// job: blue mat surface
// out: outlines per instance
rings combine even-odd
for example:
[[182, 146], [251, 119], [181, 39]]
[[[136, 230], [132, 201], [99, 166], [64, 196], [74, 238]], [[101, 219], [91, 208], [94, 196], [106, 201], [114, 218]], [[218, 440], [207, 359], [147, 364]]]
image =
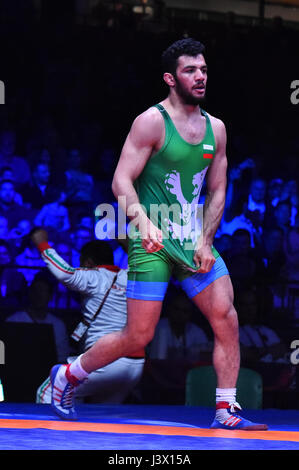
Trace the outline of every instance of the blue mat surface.
[[[184, 429], [193, 428], [208, 428], [214, 416], [214, 409], [206, 408], [178, 406], [132, 405], [110, 406], [98, 405], [78, 405], [79, 423], [116, 423], [128, 425], [161, 426], [161, 435], [142, 433], [93, 432], [72, 430], [70, 431], [40, 428], [26, 429], [17, 429], [13, 427], [14, 420], [35, 420], [56, 422], [60, 420], [53, 414], [49, 405], [0, 403], [0, 420], [12, 420], [12, 427], [0, 428], [0, 450], [124, 450], [133, 449], [156, 450], [212, 450], [216, 449], [229, 450], [299, 450], [299, 442], [274, 440], [226, 438], [221, 437], [195, 437], [187, 435], [163, 435], [163, 427], [171, 427], [182, 428], [182, 434], [184, 434]], [[246, 410], [245, 416], [254, 421], [267, 423], [270, 430], [276, 431], [299, 432], [299, 410], [281, 410], [268, 409], [264, 410]]]

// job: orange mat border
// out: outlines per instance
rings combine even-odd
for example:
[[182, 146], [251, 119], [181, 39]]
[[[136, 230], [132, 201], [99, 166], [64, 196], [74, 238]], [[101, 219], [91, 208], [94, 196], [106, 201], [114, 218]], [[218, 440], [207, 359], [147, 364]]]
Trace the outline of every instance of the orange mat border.
[[18, 420], [12, 419], [0, 419], [0, 428], [23, 429], [28, 429], [43, 428], [51, 430], [70, 431], [78, 431], [101, 432], [112, 433], [135, 434], [181, 435], [181, 436], [204, 437], [230, 438], [247, 439], [257, 439], [271, 441], [286, 441], [299, 442], [299, 432], [283, 431], [247, 431], [237, 430], [233, 431], [227, 430], [216, 430], [201, 428], [148, 425], [140, 425], [116, 423], [101, 423], [79, 422], [62, 421], [40, 420], [30, 420], [22, 419]]

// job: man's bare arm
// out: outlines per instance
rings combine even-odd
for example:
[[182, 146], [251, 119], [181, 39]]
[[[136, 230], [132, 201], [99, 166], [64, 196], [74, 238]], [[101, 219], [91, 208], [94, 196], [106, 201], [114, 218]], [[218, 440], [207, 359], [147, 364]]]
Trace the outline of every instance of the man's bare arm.
[[226, 151], [226, 130], [224, 124], [219, 119], [213, 119], [212, 121], [216, 144], [216, 153], [207, 174], [206, 180], [207, 190], [203, 213], [203, 232], [202, 243], [195, 252], [194, 261], [200, 268], [199, 272], [209, 272], [212, 268], [215, 261], [211, 248], [213, 243], [214, 237], [221, 220], [225, 206], [227, 162]]
[[155, 109], [151, 108], [135, 119], [123, 147], [121, 154], [114, 176], [112, 184], [112, 189], [114, 194], [122, 208], [141, 233], [143, 241], [143, 247], [149, 252], [157, 251], [163, 247], [162, 242], [162, 234], [160, 230], [152, 224], [146, 215], [139, 200], [138, 195], [134, 187], [134, 182], [142, 172], [148, 160], [159, 143], [164, 130], [163, 121], [159, 112]]

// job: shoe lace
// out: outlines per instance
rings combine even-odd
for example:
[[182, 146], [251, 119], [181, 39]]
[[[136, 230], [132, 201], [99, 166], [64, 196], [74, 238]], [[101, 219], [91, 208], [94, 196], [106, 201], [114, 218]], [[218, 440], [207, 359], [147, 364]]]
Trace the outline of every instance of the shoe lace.
[[240, 403], [235, 402], [234, 403], [230, 403], [229, 405], [231, 414], [232, 413], [236, 413], [237, 411], [241, 411], [242, 409], [240, 405], [238, 404]]
[[74, 388], [75, 388], [72, 384], [68, 383], [65, 388], [64, 395], [61, 401], [62, 406], [63, 408], [68, 409], [73, 407], [74, 395]]

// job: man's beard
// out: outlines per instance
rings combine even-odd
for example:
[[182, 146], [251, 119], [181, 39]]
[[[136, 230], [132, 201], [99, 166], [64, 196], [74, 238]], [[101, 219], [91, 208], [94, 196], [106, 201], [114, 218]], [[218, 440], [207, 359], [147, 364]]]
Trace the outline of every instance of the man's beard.
[[181, 97], [186, 105], [189, 105], [196, 106], [204, 102], [205, 100], [205, 95], [201, 97], [196, 97], [194, 96], [185, 89], [177, 78], [175, 78], [176, 82], [176, 90], [177, 94]]

